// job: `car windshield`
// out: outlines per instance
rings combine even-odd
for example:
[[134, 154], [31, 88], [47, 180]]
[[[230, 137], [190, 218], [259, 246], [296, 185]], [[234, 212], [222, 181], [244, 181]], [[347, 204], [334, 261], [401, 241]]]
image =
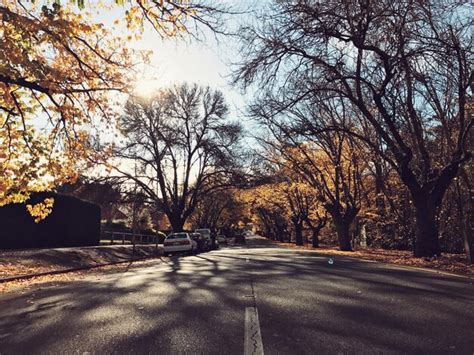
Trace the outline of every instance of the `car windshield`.
[[172, 234], [167, 237], [166, 239], [182, 239], [187, 237], [186, 233], [175, 233], [177, 234]]

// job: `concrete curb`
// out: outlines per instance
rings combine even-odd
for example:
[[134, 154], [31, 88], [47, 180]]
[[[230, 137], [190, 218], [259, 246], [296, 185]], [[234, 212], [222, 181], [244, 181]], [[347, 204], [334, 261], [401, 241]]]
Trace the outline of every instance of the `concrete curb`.
[[37, 273], [28, 274], [12, 276], [0, 278], [0, 283], [2, 283], [26, 279], [30, 279], [36, 277], [51, 275], [61, 274], [78, 271], [96, 268], [106, 266], [120, 264], [129, 262], [140, 261], [148, 259], [157, 258], [164, 256], [162, 255], [158, 255], [154, 256], [149, 256], [140, 258], [128, 259], [120, 261], [102, 264], [93, 265], [73, 268], [49, 271]]

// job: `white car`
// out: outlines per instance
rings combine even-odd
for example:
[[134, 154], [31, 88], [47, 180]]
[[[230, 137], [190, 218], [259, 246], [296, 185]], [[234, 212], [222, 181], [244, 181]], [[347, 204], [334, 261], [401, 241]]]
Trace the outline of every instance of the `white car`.
[[167, 254], [179, 252], [185, 252], [190, 255], [197, 252], [198, 247], [197, 242], [191, 239], [188, 233], [182, 232], [177, 233], [173, 233], [167, 236], [164, 242], [164, 253]]
[[209, 229], [197, 229], [196, 228], [195, 233], [198, 233], [205, 238], [206, 242], [207, 245], [210, 250], [211, 248], [212, 243], [211, 236], [211, 230]]

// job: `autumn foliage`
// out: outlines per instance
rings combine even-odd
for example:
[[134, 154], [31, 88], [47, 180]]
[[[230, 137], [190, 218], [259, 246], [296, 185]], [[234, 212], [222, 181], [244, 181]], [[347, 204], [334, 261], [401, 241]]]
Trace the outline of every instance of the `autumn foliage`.
[[[473, 49], [471, 5], [468, 1], [447, 2], [417, 0], [406, 2], [384, 0], [350, 1], [299, 1], [276, 1], [269, 7], [257, 14], [257, 20], [248, 22], [239, 29], [242, 42], [243, 61], [234, 72], [234, 80], [245, 88], [251, 86], [255, 94], [250, 106], [252, 116], [264, 127], [268, 127], [278, 141], [293, 145], [321, 139], [322, 134], [333, 131], [347, 134], [371, 151], [378, 178], [396, 173], [403, 192], [408, 192], [408, 205], [403, 212], [413, 212], [414, 227], [412, 245], [415, 257], [437, 257], [441, 251], [441, 236], [439, 215], [448, 192], [454, 192], [451, 187], [460, 178], [472, 201], [472, 181], [468, 172], [469, 163], [472, 159], [472, 130], [474, 123], [472, 115], [473, 73]], [[474, 239], [467, 215], [472, 212], [472, 203], [466, 200], [459, 205], [459, 230], [465, 240], [465, 248], [474, 260]], [[385, 188], [378, 180], [378, 193], [383, 193]]]
[[25, 5], [19, 2], [8, 2], [0, 7], [2, 50], [0, 54], [0, 174], [3, 178], [0, 183], [0, 204], [25, 201], [31, 192], [48, 190], [61, 182], [73, 181], [77, 176], [78, 167], [92, 158], [90, 127], [94, 122], [104, 121], [109, 122], [112, 116], [110, 93], [122, 91], [127, 87], [127, 73], [133, 65], [130, 51], [125, 47], [122, 39], [112, 36], [103, 25], [90, 22], [85, 14], [75, 12], [55, 4], [51, 7], [40, 7], [33, 4]]
[[[184, 22], [187, 15], [197, 19], [196, 10], [182, 2], [173, 3], [155, 2], [98, 2], [90, 7], [107, 11], [112, 6], [120, 6], [124, 13], [115, 23], [126, 29], [122, 36], [103, 25], [93, 21], [84, 1], [43, 2], [39, 1], [0, 1], [0, 28], [2, 47], [0, 54], [0, 177], [0, 205], [27, 200], [31, 192], [47, 191], [62, 183], [74, 182], [79, 172], [97, 159], [104, 159], [105, 148], [98, 156], [95, 149], [100, 142], [94, 137], [114, 124], [118, 94], [128, 93], [136, 64], [147, 60], [147, 53], [130, 51], [127, 41], [139, 36], [145, 24], [151, 24], [161, 36], [174, 36], [178, 32], [185, 30]], [[37, 219], [44, 217], [51, 208], [51, 200], [27, 208]]]

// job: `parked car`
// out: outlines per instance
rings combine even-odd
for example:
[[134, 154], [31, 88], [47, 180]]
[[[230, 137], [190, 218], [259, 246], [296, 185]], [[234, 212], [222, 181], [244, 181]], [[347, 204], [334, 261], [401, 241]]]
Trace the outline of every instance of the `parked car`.
[[184, 252], [190, 255], [197, 252], [198, 246], [197, 242], [191, 239], [188, 233], [182, 232], [177, 233], [173, 233], [167, 236], [164, 242], [164, 254], [170, 254], [178, 252]]
[[217, 236], [217, 240], [219, 243], [220, 244], [227, 244], [227, 240], [225, 235], [224, 235], [221, 234]]
[[194, 240], [197, 244], [197, 251], [200, 252], [204, 252], [208, 250], [209, 250], [210, 247], [207, 242], [204, 236], [203, 236], [199, 233], [190, 233], [189, 235], [193, 241]]
[[197, 229], [196, 228], [195, 233], [198, 233], [204, 237], [207, 245], [208, 249], [211, 249], [212, 242], [211, 235], [211, 231], [210, 229], [206, 229], [202, 228], [204, 229]]

